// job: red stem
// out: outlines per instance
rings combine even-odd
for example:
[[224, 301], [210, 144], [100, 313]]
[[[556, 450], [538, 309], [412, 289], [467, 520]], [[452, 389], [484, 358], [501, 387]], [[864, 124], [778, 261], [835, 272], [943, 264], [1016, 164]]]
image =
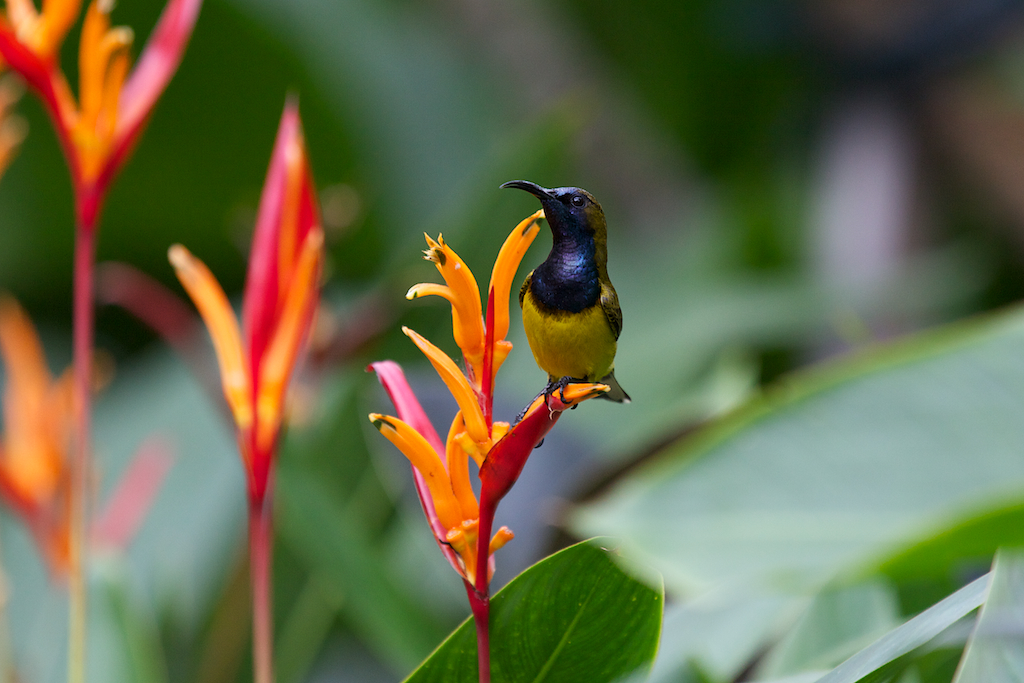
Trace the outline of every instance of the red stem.
[[474, 579], [475, 587], [466, 586], [477, 632], [479, 677], [479, 683], [490, 683], [489, 615], [489, 573], [490, 559], [489, 546], [497, 502], [482, 492], [480, 501], [477, 546], [477, 560]]
[[[479, 675], [479, 683], [490, 683], [489, 610], [489, 575], [490, 555], [489, 551], [491, 532], [497, 502], [481, 496], [477, 546], [477, 565], [471, 570], [475, 572], [474, 581], [475, 587], [466, 582], [467, 591], [476, 626]], [[485, 323], [485, 347], [484, 351], [481, 405], [488, 430], [491, 428], [493, 415], [493, 386], [494, 375], [493, 368], [494, 346], [494, 293], [492, 288], [489, 292]]]
[[252, 590], [253, 618], [253, 662], [255, 683], [273, 683], [273, 637], [271, 581], [271, 568], [273, 537], [270, 509], [270, 496], [262, 502], [251, 501], [249, 512], [250, 564]]
[[89, 516], [88, 496], [91, 465], [91, 380], [94, 318], [93, 313], [93, 290], [96, 224], [99, 202], [94, 194], [82, 188], [76, 188], [76, 218], [73, 295], [74, 450], [71, 465], [72, 484], [70, 505], [71, 529], [69, 544], [70, 572], [69, 583], [69, 681], [84, 681], [85, 661], [86, 598], [85, 577], [87, 525]]
[[478, 657], [479, 683], [490, 683], [491, 678], [490, 671], [489, 626], [489, 597], [479, 593], [466, 581], [466, 587], [476, 628]]

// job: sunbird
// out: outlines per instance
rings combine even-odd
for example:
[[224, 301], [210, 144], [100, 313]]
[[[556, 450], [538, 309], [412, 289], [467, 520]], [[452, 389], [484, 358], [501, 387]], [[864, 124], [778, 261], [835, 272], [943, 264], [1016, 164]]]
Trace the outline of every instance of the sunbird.
[[612, 388], [603, 398], [618, 402], [629, 402], [630, 398], [614, 378], [614, 364], [617, 342], [622, 326], [622, 315], [617, 295], [607, 273], [607, 228], [604, 213], [600, 205], [589, 192], [578, 187], [544, 188], [530, 181], [514, 180], [502, 184], [500, 188], [515, 188], [527, 191], [539, 199], [553, 236], [552, 248], [546, 260], [529, 274], [520, 289], [519, 298], [526, 336], [538, 366], [548, 374], [549, 383], [545, 391], [546, 396], [572, 382], [602, 382]]

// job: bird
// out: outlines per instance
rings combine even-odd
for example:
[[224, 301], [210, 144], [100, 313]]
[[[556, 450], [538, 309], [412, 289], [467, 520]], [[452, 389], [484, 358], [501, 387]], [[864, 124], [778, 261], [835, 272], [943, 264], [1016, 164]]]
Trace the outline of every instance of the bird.
[[539, 199], [553, 237], [552, 249], [546, 259], [527, 276], [519, 292], [519, 298], [527, 340], [539, 367], [547, 373], [549, 382], [544, 394], [549, 398], [555, 390], [573, 382], [602, 382], [611, 388], [602, 398], [626, 404], [631, 400], [614, 376], [614, 361], [618, 339], [622, 328], [622, 315], [617, 294], [607, 273], [607, 235], [606, 220], [601, 206], [589, 192], [577, 187], [544, 188], [530, 181], [512, 180], [499, 187], [525, 190]]

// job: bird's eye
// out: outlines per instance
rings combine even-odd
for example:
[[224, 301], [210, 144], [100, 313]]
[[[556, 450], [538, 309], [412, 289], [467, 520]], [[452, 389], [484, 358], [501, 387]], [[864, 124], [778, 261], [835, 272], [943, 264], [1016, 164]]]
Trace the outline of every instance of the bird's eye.
[[585, 196], [577, 194], [571, 197], [571, 204], [576, 207], [583, 207], [586, 202]]

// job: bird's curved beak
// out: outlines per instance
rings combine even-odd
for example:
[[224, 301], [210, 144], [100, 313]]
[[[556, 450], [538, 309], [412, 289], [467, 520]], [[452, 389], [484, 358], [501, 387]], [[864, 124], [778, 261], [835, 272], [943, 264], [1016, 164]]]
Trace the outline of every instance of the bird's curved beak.
[[503, 183], [500, 187], [501, 189], [508, 188], [514, 188], [524, 190], [532, 194], [542, 201], [552, 199], [553, 197], [551, 190], [542, 187], [532, 182], [523, 180], [514, 180]]

